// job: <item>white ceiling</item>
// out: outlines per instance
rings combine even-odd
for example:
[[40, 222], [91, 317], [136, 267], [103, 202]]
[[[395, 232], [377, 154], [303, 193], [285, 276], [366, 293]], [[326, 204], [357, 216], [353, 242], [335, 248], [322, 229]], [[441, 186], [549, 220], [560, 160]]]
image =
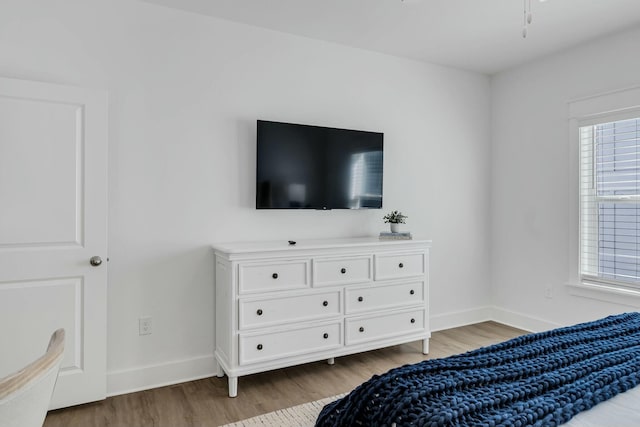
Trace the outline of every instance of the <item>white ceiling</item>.
[[[144, 0], [156, 4], [307, 37], [408, 58], [491, 74], [576, 45], [595, 38], [640, 24], [640, 0], [463, 0]], [[522, 37], [524, 1], [531, 3], [533, 19], [526, 38]]]

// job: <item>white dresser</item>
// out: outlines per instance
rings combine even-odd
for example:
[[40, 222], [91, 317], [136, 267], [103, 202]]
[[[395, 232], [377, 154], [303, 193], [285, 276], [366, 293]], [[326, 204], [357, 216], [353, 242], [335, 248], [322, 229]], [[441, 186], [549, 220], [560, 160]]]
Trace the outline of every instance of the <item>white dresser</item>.
[[239, 376], [325, 359], [332, 365], [335, 357], [423, 339], [423, 353], [428, 353], [429, 328], [428, 293], [429, 250], [432, 242], [425, 240], [401, 240], [381, 241], [376, 237], [301, 241], [291, 246], [288, 241], [214, 244], [216, 263], [216, 345], [215, 356], [219, 366], [218, 376], [228, 375], [230, 397], [236, 397]]

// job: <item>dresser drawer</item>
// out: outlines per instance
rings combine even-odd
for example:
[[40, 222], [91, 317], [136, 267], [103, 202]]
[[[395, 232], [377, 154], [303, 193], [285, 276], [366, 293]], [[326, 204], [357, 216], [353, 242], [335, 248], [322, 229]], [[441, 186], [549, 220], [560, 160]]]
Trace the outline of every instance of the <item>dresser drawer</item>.
[[240, 264], [238, 274], [239, 292], [244, 293], [304, 288], [309, 287], [310, 269], [310, 260], [300, 260], [266, 263], [248, 263]]
[[362, 257], [355, 257], [335, 259], [327, 259], [319, 258], [313, 260], [313, 286], [328, 286], [370, 282], [372, 279], [372, 256], [364, 256]]
[[410, 277], [424, 275], [426, 270], [426, 254], [423, 252], [413, 252], [411, 253], [401, 253], [379, 254], [375, 256], [375, 280], [383, 280]]
[[347, 319], [345, 324], [346, 334], [346, 345], [350, 345], [379, 339], [395, 337], [424, 331], [424, 317], [425, 313], [424, 309], [418, 309], [416, 310], [380, 315]]
[[374, 310], [414, 304], [424, 304], [424, 297], [423, 292], [424, 286], [424, 282], [414, 282], [394, 284], [382, 286], [372, 286], [355, 288], [347, 288], [345, 292], [346, 298], [345, 313], [350, 314], [370, 310]]
[[255, 327], [261, 327], [283, 323], [293, 323], [301, 321], [337, 316], [341, 315], [341, 291], [336, 291], [298, 295], [290, 295], [271, 298], [257, 299], [239, 299], [239, 329], [245, 329]]
[[241, 365], [305, 354], [309, 354], [342, 346], [342, 322], [335, 323], [263, 334], [239, 334], [239, 364]]

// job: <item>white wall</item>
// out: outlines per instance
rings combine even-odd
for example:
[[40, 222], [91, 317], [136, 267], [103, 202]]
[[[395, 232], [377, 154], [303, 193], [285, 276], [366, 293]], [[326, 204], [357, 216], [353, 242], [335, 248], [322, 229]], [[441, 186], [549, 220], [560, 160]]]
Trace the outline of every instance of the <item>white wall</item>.
[[[382, 228], [383, 211], [258, 211], [254, 210], [255, 119], [269, 119], [385, 132], [385, 210], [399, 209], [409, 215], [408, 229], [418, 236], [433, 239], [431, 293], [433, 324], [439, 328], [466, 321], [482, 320], [482, 307], [489, 305], [490, 83], [486, 76], [358, 50], [167, 9], [131, 0], [3, 0], [0, 4], [0, 76], [106, 89], [110, 95], [109, 122], [109, 253], [108, 350], [109, 392], [114, 393], [212, 373], [213, 366], [213, 263], [209, 244], [215, 241], [313, 238], [377, 234]], [[141, 316], [153, 316], [153, 334], [139, 338], [136, 319]]]
[[[640, 57], [637, 53], [640, 28], [635, 28], [496, 75], [492, 79], [492, 281], [496, 318], [535, 329], [584, 321], [620, 312], [638, 310], [634, 307], [571, 295], [567, 286], [578, 256], [576, 249], [570, 247], [571, 232], [575, 240], [578, 221], [577, 213], [570, 205], [570, 198], [577, 195], [577, 178], [570, 176], [570, 158], [578, 153], [570, 151], [568, 103], [577, 99], [606, 92], [640, 85]], [[545, 289], [552, 287], [553, 298], [545, 298]]]

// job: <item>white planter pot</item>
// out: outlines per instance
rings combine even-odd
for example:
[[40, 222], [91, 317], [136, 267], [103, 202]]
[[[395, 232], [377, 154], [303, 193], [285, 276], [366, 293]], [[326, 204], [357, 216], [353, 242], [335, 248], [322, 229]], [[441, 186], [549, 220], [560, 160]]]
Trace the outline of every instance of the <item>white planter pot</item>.
[[398, 223], [390, 223], [390, 228], [392, 233], [396, 233], [400, 232], [400, 224]]

